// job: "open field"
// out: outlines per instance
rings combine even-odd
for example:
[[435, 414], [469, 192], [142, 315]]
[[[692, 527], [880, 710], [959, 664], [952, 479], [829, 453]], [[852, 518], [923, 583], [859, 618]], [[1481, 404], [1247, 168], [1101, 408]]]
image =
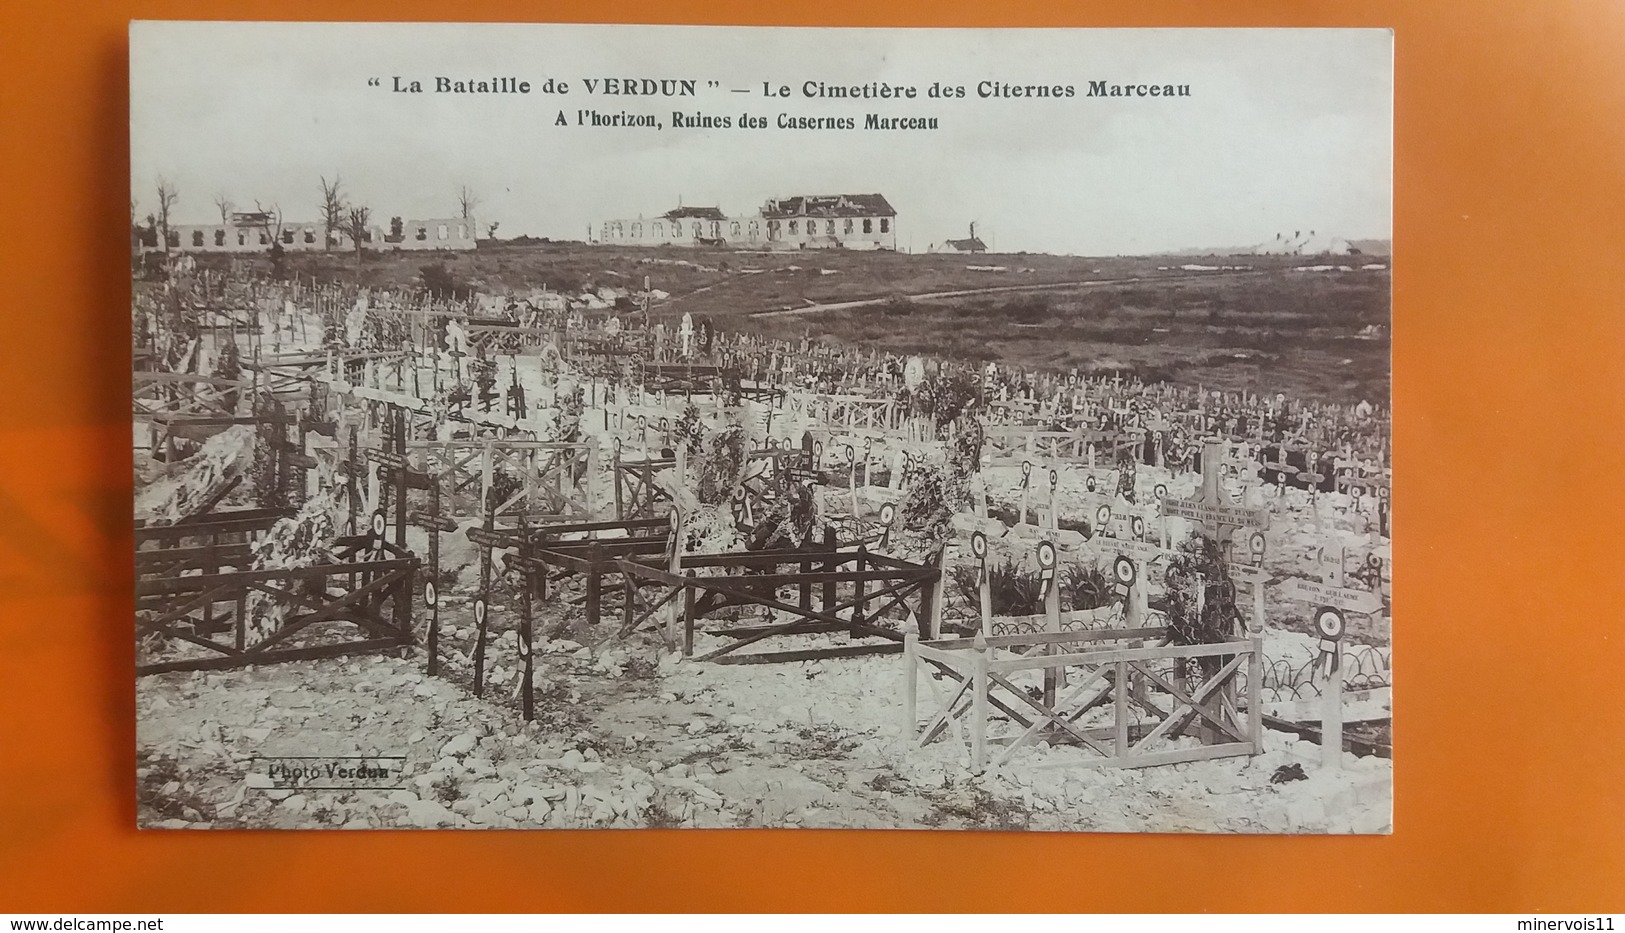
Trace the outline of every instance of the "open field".
[[[472, 290], [499, 292], [542, 288], [573, 293], [607, 287], [640, 288], [643, 282], [671, 296], [650, 308], [656, 320], [686, 313], [711, 316], [730, 329], [766, 335], [872, 347], [888, 352], [940, 354], [1019, 367], [1113, 371], [1181, 384], [1274, 393], [1334, 402], [1383, 401], [1389, 396], [1390, 275], [1385, 257], [1082, 257], [1023, 254], [968, 256], [841, 252], [783, 253], [605, 247], [577, 244], [487, 245], [472, 253], [366, 254], [289, 255], [288, 271], [318, 279], [392, 288], [423, 286], [425, 267], [443, 266], [441, 281]], [[937, 299], [914, 299], [909, 296], [983, 289], [989, 293]], [[860, 301], [872, 304], [823, 311], [812, 306]], [[1327, 262], [1350, 267], [1294, 271]], [[1361, 269], [1367, 261], [1385, 268]]]
[[818, 340], [856, 343], [895, 353], [929, 353], [1041, 369], [1096, 372], [1120, 370], [1152, 381], [1289, 395], [1327, 401], [1385, 400], [1389, 394], [1388, 272], [1375, 270], [1325, 273], [1204, 274], [1184, 280], [1094, 286], [927, 301], [900, 301], [813, 314], [751, 318], [739, 326], [783, 338], [806, 333]]

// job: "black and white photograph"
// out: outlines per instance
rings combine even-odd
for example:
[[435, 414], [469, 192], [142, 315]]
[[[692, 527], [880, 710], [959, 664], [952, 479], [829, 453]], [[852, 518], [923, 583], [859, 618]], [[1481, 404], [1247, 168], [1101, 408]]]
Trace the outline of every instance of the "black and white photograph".
[[1393, 832], [1391, 349], [1393, 34], [1385, 29], [950, 29], [142, 21], [130, 30], [130, 212], [137, 823], [143, 829], [480, 829], [811, 828], [1381, 835]]

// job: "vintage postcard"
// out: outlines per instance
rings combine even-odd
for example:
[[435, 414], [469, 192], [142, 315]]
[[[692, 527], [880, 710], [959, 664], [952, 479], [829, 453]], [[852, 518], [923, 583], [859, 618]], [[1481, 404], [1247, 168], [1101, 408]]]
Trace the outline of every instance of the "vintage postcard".
[[131, 255], [138, 821], [145, 828], [903, 828], [1234, 833], [1386, 833], [1392, 816], [1391, 491], [1392, 35], [1383, 29], [1019, 30], [136, 22], [131, 29]]

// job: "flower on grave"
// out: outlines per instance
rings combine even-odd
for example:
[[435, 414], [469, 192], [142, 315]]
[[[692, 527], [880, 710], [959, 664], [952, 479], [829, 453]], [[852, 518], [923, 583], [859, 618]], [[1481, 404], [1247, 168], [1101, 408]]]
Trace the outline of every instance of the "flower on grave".
[[[485, 509], [494, 511], [498, 510], [518, 493], [524, 486], [523, 478], [510, 470], [498, 468], [492, 471], [492, 482], [487, 494]], [[524, 503], [518, 503], [519, 510], [524, 510]]]
[[[1180, 542], [1169, 559], [1164, 580], [1166, 610], [1170, 640], [1175, 644], [1191, 645], [1208, 644], [1225, 641], [1244, 628], [1243, 617], [1237, 603], [1236, 589], [1217, 541], [1198, 531]], [[1221, 659], [1216, 657], [1194, 659], [1196, 667], [1209, 674], [1216, 670]]]
[[584, 387], [572, 380], [560, 379], [555, 394], [558, 406], [558, 413], [553, 424], [550, 439], [555, 442], [568, 443], [577, 443], [581, 437], [581, 421], [586, 408]]
[[178, 463], [170, 474], [139, 491], [135, 501], [136, 512], [156, 524], [169, 524], [196, 514], [217, 496], [222, 488], [255, 467], [255, 436], [252, 427], [239, 424], [213, 436], [196, 448], [195, 453]]
[[[337, 535], [339, 510], [335, 492], [331, 488], [315, 494], [292, 516], [278, 520], [253, 547], [252, 570], [295, 569], [334, 563], [333, 544]], [[296, 607], [289, 599], [261, 589], [255, 589], [249, 593], [245, 606], [245, 629], [250, 646], [273, 634]], [[325, 581], [315, 578], [306, 582], [320, 591]]]
[[[213, 374], [215, 378], [233, 381], [239, 380], [242, 373], [240, 352], [234, 339], [227, 341], [221, 348], [217, 356]], [[230, 389], [221, 394], [222, 407], [231, 412], [235, 412], [242, 393], [235, 389]]]
[[1121, 496], [1128, 502], [1132, 504], [1136, 501], [1136, 477], [1138, 462], [1132, 452], [1125, 450], [1118, 455], [1118, 473], [1117, 494]]
[[685, 445], [689, 457], [698, 456], [705, 441], [706, 432], [697, 406], [689, 401], [674, 426], [673, 434], [676, 442]]
[[785, 490], [783, 494], [774, 500], [772, 509], [759, 521], [746, 544], [747, 550], [760, 550], [776, 548], [797, 548], [822, 541], [826, 524], [822, 504], [814, 491], [806, 485], [792, 482]]
[[485, 356], [483, 347], [476, 347], [476, 355], [469, 361], [469, 370], [482, 396], [490, 394], [496, 383], [496, 362]]

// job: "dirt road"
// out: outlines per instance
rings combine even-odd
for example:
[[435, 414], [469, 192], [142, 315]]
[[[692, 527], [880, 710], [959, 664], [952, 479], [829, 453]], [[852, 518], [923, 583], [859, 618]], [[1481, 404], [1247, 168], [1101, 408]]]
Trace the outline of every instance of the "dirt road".
[[1262, 275], [1266, 270], [1198, 272], [1160, 276], [1142, 276], [1049, 283], [1005, 285], [888, 296], [828, 303], [810, 303], [804, 307], [773, 309], [754, 312], [749, 316], [753, 318], [799, 315], [852, 309], [885, 303], [900, 298], [912, 301], [927, 301], [1007, 293], [1023, 293], [1092, 287], [1185, 281], [1201, 278], [1230, 278]]

